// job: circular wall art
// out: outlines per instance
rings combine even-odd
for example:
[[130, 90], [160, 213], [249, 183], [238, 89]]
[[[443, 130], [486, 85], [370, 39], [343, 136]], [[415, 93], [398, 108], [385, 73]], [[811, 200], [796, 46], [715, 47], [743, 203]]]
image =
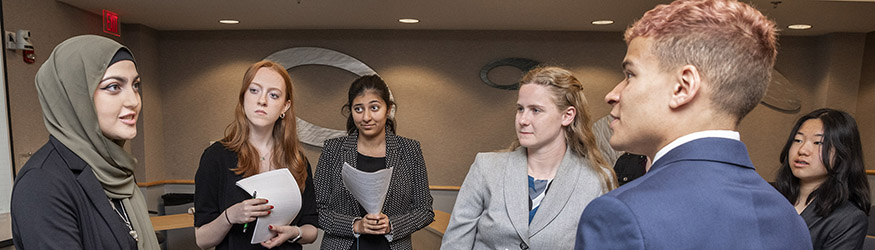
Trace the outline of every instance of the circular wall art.
[[491, 62], [481, 68], [480, 73], [480, 77], [483, 82], [488, 86], [500, 89], [509, 90], [517, 90], [520, 86], [519, 82], [514, 83], [510, 84], [497, 84], [491, 81], [488, 77], [488, 73], [495, 68], [503, 66], [507, 66], [514, 67], [520, 70], [525, 74], [532, 69], [536, 67], [541, 64], [540, 62], [533, 60], [525, 58], [503, 58]]

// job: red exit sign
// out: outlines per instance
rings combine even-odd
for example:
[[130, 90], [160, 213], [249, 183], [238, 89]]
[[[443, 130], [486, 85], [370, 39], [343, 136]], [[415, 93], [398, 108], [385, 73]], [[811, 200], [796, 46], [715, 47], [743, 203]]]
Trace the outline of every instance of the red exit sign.
[[118, 14], [107, 10], [103, 10], [103, 32], [111, 34], [120, 37], [120, 27]]

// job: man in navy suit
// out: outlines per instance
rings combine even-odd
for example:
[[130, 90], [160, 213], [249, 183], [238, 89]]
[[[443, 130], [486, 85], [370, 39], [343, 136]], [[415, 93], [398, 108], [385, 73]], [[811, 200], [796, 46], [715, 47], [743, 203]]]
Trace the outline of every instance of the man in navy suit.
[[776, 55], [776, 25], [749, 5], [732, 0], [679, 0], [667, 5], [660, 5], [649, 11], [624, 33], [628, 49], [622, 65], [626, 76], [606, 97], [606, 102], [612, 105], [612, 135], [610, 143], [614, 149], [645, 155], [653, 159], [653, 164], [644, 176], [592, 201], [581, 215], [575, 248], [591, 250], [620, 249], [812, 249], [811, 240], [805, 223], [790, 204], [756, 172], [736, 129], [741, 119], [754, 108], [765, 94]]

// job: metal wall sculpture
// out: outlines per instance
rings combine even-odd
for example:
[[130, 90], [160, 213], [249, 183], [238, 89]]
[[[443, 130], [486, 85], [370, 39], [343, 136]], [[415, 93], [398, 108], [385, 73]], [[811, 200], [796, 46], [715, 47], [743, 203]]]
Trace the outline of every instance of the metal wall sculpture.
[[[359, 76], [377, 74], [374, 70], [359, 60], [353, 57], [340, 52], [328, 49], [315, 47], [298, 47], [282, 50], [274, 53], [263, 59], [273, 61], [282, 65], [287, 69], [305, 65], [322, 65], [334, 67], [348, 71]], [[318, 147], [322, 147], [325, 140], [346, 135], [346, 131], [326, 128], [308, 122], [298, 117], [295, 117], [297, 124], [297, 133], [300, 141], [306, 144]], [[393, 106], [390, 112], [390, 118], [394, 117], [395, 107]], [[390, 99], [393, 99], [391, 95], [390, 90]]]
[[772, 76], [767, 92], [761, 102], [764, 105], [775, 110], [786, 113], [797, 113], [801, 108], [801, 103], [798, 96], [798, 92], [788, 79], [775, 69], [772, 69]]
[[516, 90], [520, 88], [520, 83], [518, 82], [511, 84], [497, 84], [491, 81], [488, 77], [488, 73], [493, 69], [502, 66], [509, 66], [514, 67], [520, 70], [525, 74], [525, 73], [541, 64], [540, 62], [533, 60], [525, 58], [503, 58], [491, 62], [481, 68], [480, 73], [480, 77], [483, 82], [487, 85], [495, 88], [507, 90]]

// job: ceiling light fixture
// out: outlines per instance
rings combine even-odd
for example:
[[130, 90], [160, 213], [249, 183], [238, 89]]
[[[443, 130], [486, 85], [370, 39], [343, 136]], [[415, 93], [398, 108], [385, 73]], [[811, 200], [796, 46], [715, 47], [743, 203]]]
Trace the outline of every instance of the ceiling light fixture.
[[795, 24], [793, 25], [789, 25], [788, 27], [789, 29], [800, 30], [804, 30], [812, 28], [812, 26], [807, 24]]
[[419, 23], [419, 21], [418, 19], [410, 18], [403, 18], [398, 20], [399, 22], [407, 24], [412, 24]]
[[606, 25], [613, 24], [614, 22], [613, 20], [609, 20], [605, 19], [606, 20], [595, 20], [591, 22], [594, 25]]
[[238, 20], [228, 19], [223, 19], [218, 21], [220, 22], [218, 23], [227, 24], [237, 24], [241, 21]]

